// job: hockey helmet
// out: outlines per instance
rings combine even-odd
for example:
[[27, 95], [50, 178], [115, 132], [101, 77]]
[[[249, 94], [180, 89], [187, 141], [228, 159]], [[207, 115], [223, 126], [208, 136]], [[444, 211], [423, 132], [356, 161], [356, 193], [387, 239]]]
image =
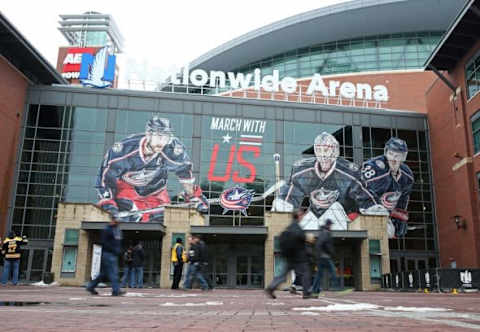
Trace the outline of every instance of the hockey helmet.
[[323, 132], [315, 138], [314, 143], [314, 152], [316, 157], [320, 164], [322, 171], [326, 171], [331, 168], [334, 162], [338, 157], [340, 153], [339, 148], [339, 144], [334, 136], [326, 132]]
[[172, 133], [172, 129], [170, 125], [170, 121], [168, 119], [157, 117], [159, 116], [154, 116], [149, 120], [147, 121], [145, 129], [147, 134], [156, 134], [169, 135]]
[[402, 160], [400, 161], [405, 161], [408, 152], [408, 148], [406, 142], [403, 140], [399, 138], [395, 137], [392, 137], [386, 142], [385, 146], [384, 153], [387, 157], [387, 151], [392, 151], [401, 154], [402, 158]]

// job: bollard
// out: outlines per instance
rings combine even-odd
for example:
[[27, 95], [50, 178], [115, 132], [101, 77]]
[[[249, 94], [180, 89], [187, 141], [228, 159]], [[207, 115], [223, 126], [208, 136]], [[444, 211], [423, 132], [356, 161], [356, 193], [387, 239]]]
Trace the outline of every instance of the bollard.
[[425, 288], [424, 291], [425, 294], [428, 294], [429, 292], [428, 288]]
[[458, 295], [457, 289], [455, 288], [452, 289], [452, 294], [457, 295]]

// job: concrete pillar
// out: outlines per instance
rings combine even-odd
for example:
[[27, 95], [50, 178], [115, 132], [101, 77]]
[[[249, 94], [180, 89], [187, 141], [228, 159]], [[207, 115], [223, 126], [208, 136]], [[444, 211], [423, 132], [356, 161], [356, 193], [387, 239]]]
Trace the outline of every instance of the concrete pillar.
[[[273, 280], [274, 274], [274, 238], [280, 234], [290, 223], [292, 219], [291, 213], [277, 212], [266, 212], [264, 221], [265, 225], [268, 229], [268, 233], [267, 237], [265, 241], [265, 247], [264, 271], [265, 288]], [[292, 281], [288, 277], [286, 284], [280, 285], [280, 288], [284, 287]]]
[[372, 285], [370, 281], [370, 263], [369, 240], [379, 240], [380, 244], [381, 256], [382, 274], [390, 273], [390, 264], [388, 240], [387, 229], [387, 225], [388, 217], [384, 216], [369, 216], [361, 215], [353, 222], [349, 224], [349, 230], [367, 230], [368, 238], [363, 240], [360, 245], [359, 252], [357, 256], [360, 261], [359, 267], [360, 269], [357, 274], [360, 278], [356, 280], [358, 290], [370, 290], [379, 289], [381, 285], [374, 284]]
[[[171, 261], [172, 235], [174, 233], [185, 233], [185, 239], [191, 234], [191, 226], [207, 226], [208, 224], [205, 217], [193, 209], [176, 207], [165, 207], [164, 218], [165, 234], [162, 240], [161, 267], [160, 274], [160, 288], [170, 288], [172, 281], [170, 277], [173, 272]], [[189, 243], [185, 243], [185, 248], [187, 249]]]
[[[64, 203], [59, 203], [57, 211], [57, 216], [56, 229], [54, 241], [54, 249], [52, 259], [52, 265], [51, 272], [53, 272], [55, 281], [64, 286], [83, 286], [90, 278], [90, 274], [91, 256], [92, 252], [91, 243], [87, 232], [81, 229], [81, 225], [82, 221], [110, 222], [110, 215], [92, 204]], [[69, 275], [61, 273], [62, 265], [64, 242], [66, 229], [74, 229], [79, 230], [79, 236], [77, 249], [76, 268], [75, 272]]]

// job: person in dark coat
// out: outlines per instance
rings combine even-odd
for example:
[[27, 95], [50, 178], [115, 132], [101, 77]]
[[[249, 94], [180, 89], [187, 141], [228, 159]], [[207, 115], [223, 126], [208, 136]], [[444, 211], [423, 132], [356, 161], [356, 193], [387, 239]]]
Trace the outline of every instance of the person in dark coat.
[[200, 244], [200, 239], [196, 236], [192, 235], [189, 239], [190, 247], [188, 253], [188, 261], [189, 263], [185, 280], [183, 287], [186, 290], [192, 289], [193, 278], [197, 278], [199, 280], [202, 290], [208, 290], [208, 284], [203, 275], [203, 262], [202, 248]]
[[311, 277], [306, 248], [306, 236], [299, 224], [306, 212], [306, 210], [302, 208], [294, 212], [292, 223], [287, 227], [286, 231], [288, 234], [292, 248], [287, 252], [281, 252], [287, 263], [283, 271], [273, 279], [269, 286], [265, 290], [266, 294], [271, 298], [276, 298], [274, 292], [280, 284], [286, 281], [286, 277], [290, 270], [294, 270], [296, 274], [302, 276], [303, 298], [310, 298], [311, 296], [310, 289]]
[[134, 273], [133, 284], [133, 288], [143, 288], [143, 282], [144, 262], [145, 256], [143, 247], [141, 243], [139, 241], [133, 249], [132, 256], [132, 265]]
[[127, 283], [130, 288], [133, 288], [134, 273], [133, 266], [132, 253], [133, 255], [133, 244], [130, 244], [128, 248], [124, 253], [123, 259], [124, 267], [124, 272], [123, 277], [121, 281], [121, 288], [127, 287]]
[[118, 221], [112, 218], [109, 224], [103, 229], [101, 234], [102, 250], [101, 266], [99, 275], [93, 280], [88, 283], [86, 290], [93, 295], [99, 295], [95, 288], [104, 278], [108, 278], [111, 282], [112, 286], [112, 296], [120, 296], [126, 293], [121, 291], [118, 276], [119, 272], [118, 263], [119, 256], [121, 255], [122, 249], [121, 243], [122, 239], [122, 233], [118, 226]]
[[338, 287], [338, 279], [336, 275], [336, 270], [332, 258], [334, 254], [334, 249], [333, 240], [331, 236], [330, 228], [333, 223], [330, 219], [327, 219], [324, 225], [320, 228], [320, 232], [318, 237], [315, 243], [315, 251], [317, 262], [317, 272], [313, 282], [312, 290], [314, 295], [320, 294], [323, 277], [324, 270], [327, 270], [330, 275], [331, 281], [331, 285], [334, 287]]

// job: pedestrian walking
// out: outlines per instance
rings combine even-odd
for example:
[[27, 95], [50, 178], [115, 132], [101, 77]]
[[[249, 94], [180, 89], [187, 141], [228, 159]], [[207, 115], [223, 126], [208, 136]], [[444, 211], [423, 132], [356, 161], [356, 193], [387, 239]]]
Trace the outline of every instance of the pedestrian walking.
[[124, 272], [121, 283], [121, 288], [125, 288], [127, 285], [127, 283], [130, 288], [133, 288], [133, 283], [135, 275], [134, 276], [133, 263], [132, 255], [133, 253], [133, 246], [131, 243], [125, 252], [123, 258], [124, 268]]
[[177, 238], [175, 244], [172, 248], [171, 255], [171, 261], [174, 266], [174, 270], [173, 281], [171, 289], [178, 289], [180, 280], [181, 280], [183, 269], [184, 264], [187, 260], [186, 252], [183, 245], [183, 241], [181, 238]]
[[99, 295], [95, 288], [102, 280], [106, 278], [110, 280], [112, 287], [112, 296], [120, 296], [126, 293], [120, 290], [118, 274], [119, 274], [118, 263], [118, 259], [121, 254], [121, 249], [122, 233], [118, 225], [118, 221], [112, 218], [109, 224], [103, 229], [101, 234], [102, 254], [100, 272], [98, 276], [87, 284], [86, 290], [93, 295]]
[[134, 273], [133, 284], [133, 288], [143, 288], [143, 282], [144, 262], [145, 256], [143, 247], [141, 243], [139, 241], [133, 249], [132, 256], [132, 264]]
[[189, 236], [189, 243], [190, 247], [188, 253], [188, 265], [187, 272], [185, 280], [183, 287], [186, 290], [192, 289], [192, 284], [194, 279], [198, 279], [202, 290], [208, 290], [208, 284], [203, 275], [202, 271], [203, 267], [202, 248], [200, 244], [200, 239], [196, 236]]
[[274, 292], [280, 284], [286, 281], [286, 277], [290, 270], [294, 270], [296, 274], [302, 275], [303, 297], [304, 299], [312, 297], [309, 291], [311, 282], [311, 275], [307, 257], [306, 246], [306, 236], [299, 224], [306, 212], [306, 209], [301, 208], [294, 212], [293, 219], [291, 223], [280, 236], [279, 243], [282, 257], [286, 260], [286, 264], [280, 274], [275, 277], [265, 291], [268, 296], [272, 298], [276, 298]]
[[211, 290], [214, 288], [213, 283], [209, 275], [208, 262], [208, 248], [205, 242], [201, 239], [199, 239], [198, 244], [200, 246], [201, 260], [201, 271], [202, 275], [206, 281], [208, 286], [208, 289]]
[[334, 289], [338, 287], [338, 280], [335, 269], [335, 266], [332, 260], [332, 256], [334, 255], [334, 249], [333, 240], [331, 236], [330, 228], [333, 223], [330, 219], [327, 219], [324, 225], [321, 226], [319, 235], [315, 243], [315, 249], [317, 264], [317, 270], [316, 275], [313, 282], [312, 288], [313, 296], [318, 296], [321, 290], [322, 282], [323, 278], [323, 274], [325, 270], [329, 273], [331, 280], [331, 285]]
[[14, 231], [10, 231], [7, 237], [4, 241], [2, 247], [2, 253], [4, 256], [4, 265], [2, 279], [2, 284], [6, 285], [12, 273], [12, 284], [16, 286], [18, 282], [20, 259], [21, 261], [21, 246], [27, 244], [28, 240], [25, 236], [21, 237], [16, 235]]

